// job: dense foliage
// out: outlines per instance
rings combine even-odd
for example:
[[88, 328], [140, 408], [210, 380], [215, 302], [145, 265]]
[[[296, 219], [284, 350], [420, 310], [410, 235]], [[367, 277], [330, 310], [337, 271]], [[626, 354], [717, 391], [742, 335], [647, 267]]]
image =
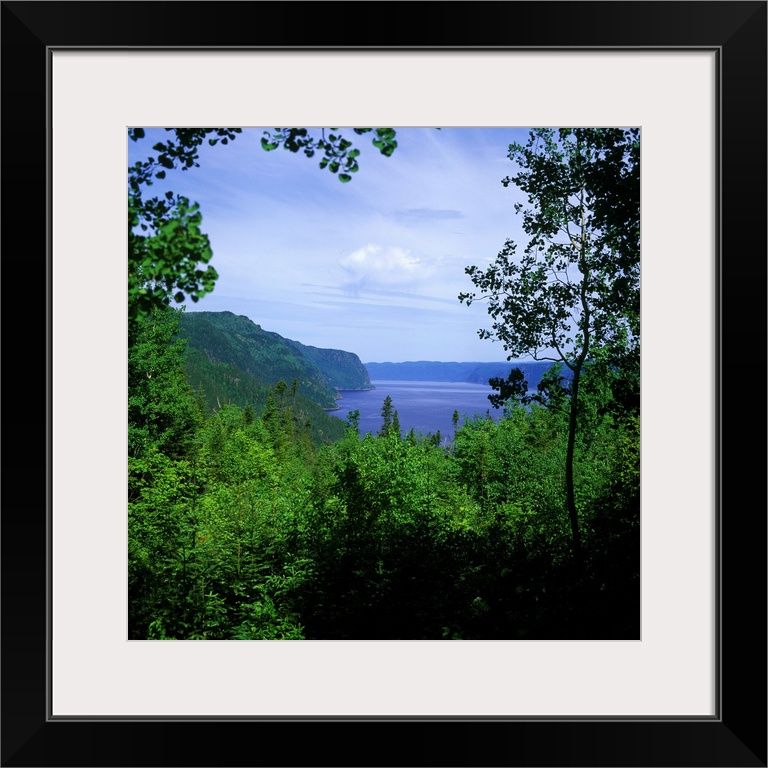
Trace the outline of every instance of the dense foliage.
[[613, 391], [596, 365], [584, 373], [576, 468], [586, 564], [576, 569], [570, 553], [570, 531], [561, 511], [565, 505], [564, 462], [568, 432], [567, 409], [522, 404], [512, 397], [498, 423], [484, 417], [456, 424], [450, 443], [398, 429], [396, 403], [383, 403], [380, 434], [360, 436], [353, 412], [340, 440], [318, 440], [297, 401], [297, 387], [282, 381], [270, 388], [264, 403], [203, 408], [185, 373], [184, 344], [178, 332], [179, 310], [157, 309], [138, 324], [129, 359], [129, 636], [133, 639], [504, 639], [639, 638], [639, 424], [636, 416], [616, 407]]

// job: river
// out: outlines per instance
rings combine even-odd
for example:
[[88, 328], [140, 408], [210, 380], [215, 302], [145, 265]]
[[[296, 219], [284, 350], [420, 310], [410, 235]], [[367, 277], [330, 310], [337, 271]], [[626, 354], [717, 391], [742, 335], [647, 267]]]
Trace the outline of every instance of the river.
[[493, 390], [486, 385], [450, 382], [420, 381], [372, 380], [375, 389], [362, 391], [340, 391], [341, 398], [337, 402], [340, 409], [329, 413], [345, 421], [350, 411], [356, 410], [360, 412], [360, 432], [377, 433], [382, 425], [382, 405], [387, 395], [391, 396], [393, 409], [397, 411], [402, 433], [406, 434], [411, 428], [423, 434], [440, 432], [443, 438], [451, 438], [453, 434], [452, 421], [454, 410], [458, 411], [461, 425], [465, 418], [470, 419], [476, 414], [484, 414], [489, 411], [494, 419], [498, 419], [502, 411], [492, 407], [488, 399]]

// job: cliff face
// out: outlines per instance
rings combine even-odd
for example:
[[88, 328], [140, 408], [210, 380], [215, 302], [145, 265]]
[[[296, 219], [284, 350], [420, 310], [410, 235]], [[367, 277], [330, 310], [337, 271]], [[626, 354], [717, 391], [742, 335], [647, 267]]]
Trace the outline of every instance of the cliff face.
[[301, 393], [325, 409], [336, 408], [337, 389], [361, 389], [372, 388], [366, 369], [354, 354], [339, 350], [327, 350], [309, 347], [263, 329], [247, 317], [228, 312], [184, 312], [181, 317], [180, 327], [190, 349], [202, 352], [211, 362], [233, 365], [267, 385], [273, 386], [283, 379], [289, 386], [294, 380], [298, 380]]
[[326, 349], [303, 345], [295, 341], [290, 341], [294, 346], [321, 371], [330, 385], [338, 390], [358, 390], [375, 389], [371, 383], [368, 371], [356, 354], [338, 349]]

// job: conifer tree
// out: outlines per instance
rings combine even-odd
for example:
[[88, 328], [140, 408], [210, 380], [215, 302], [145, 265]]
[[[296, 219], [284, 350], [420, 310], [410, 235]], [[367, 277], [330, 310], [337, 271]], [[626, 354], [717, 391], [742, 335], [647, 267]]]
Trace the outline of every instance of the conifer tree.
[[386, 437], [392, 431], [393, 423], [393, 405], [391, 397], [387, 395], [384, 400], [381, 412], [381, 414], [383, 421], [382, 426], [379, 432], [379, 436]]
[[399, 420], [398, 411], [394, 409], [393, 418], [392, 416], [391, 434], [394, 434], [399, 437], [401, 436], [401, 428]]

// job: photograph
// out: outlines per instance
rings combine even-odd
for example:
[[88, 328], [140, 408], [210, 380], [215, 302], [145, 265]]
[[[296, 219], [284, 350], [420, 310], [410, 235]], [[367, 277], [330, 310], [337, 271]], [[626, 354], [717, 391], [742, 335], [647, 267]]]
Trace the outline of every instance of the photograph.
[[128, 128], [128, 634], [134, 640], [640, 640], [640, 128], [573, 128], [157, 128]]

